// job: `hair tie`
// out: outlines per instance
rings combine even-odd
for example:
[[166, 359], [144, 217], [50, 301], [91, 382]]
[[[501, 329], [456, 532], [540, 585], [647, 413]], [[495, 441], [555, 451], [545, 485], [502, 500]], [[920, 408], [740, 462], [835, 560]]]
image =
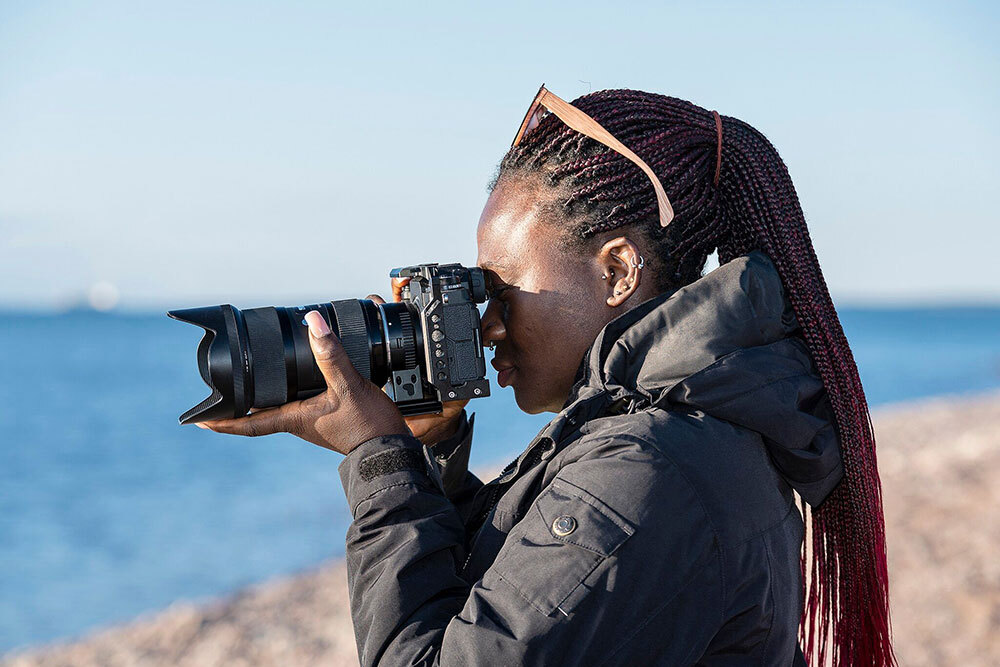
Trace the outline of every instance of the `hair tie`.
[[717, 142], [717, 155], [715, 171], [713, 184], [718, 185], [721, 169], [722, 136], [722, 123], [720, 115], [717, 111], [713, 110], [712, 112], [716, 126]]

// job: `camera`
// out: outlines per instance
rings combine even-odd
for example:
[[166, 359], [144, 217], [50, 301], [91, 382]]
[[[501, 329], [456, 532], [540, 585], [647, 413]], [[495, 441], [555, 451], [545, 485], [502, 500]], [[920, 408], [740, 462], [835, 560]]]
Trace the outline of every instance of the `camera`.
[[230, 304], [170, 311], [168, 317], [202, 327], [206, 331], [196, 351], [200, 375], [212, 391], [209, 397], [178, 417], [181, 424], [244, 416], [253, 408], [271, 407], [313, 396], [325, 390], [326, 384], [312, 354], [304, 315], [313, 309], [320, 313], [340, 340], [352, 364], [362, 377], [382, 387], [406, 416], [441, 412], [443, 402], [489, 396], [478, 304], [487, 301], [488, 289], [483, 271], [476, 267], [432, 263], [392, 269], [390, 278], [408, 278], [399, 302], [380, 304], [368, 299], [350, 299], [297, 307], [265, 307], [241, 311]]

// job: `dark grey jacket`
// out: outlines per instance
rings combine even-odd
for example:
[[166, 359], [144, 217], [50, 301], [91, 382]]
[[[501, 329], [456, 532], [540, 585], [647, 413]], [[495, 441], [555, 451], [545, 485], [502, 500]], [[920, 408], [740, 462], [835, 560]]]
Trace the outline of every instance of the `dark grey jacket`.
[[829, 403], [771, 261], [758, 251], [722, 266], [687, 287], [651, 299], [606, 325], [587, 354], [565, 407], [497, 478], [485, 486], [466, 470], [472, 426], [429, 451], [409, 435], [368, 440], [346, 457], [339, 468], [354, 520], [348, 532], [346, 553], [353, 619], [362, 665], [426, 665], [787, 665], [797, 661], [796, 631], [802, 607], [799, 553], [804, 527], [791, 490], [817, 505], [841, 479], [841, 463]]

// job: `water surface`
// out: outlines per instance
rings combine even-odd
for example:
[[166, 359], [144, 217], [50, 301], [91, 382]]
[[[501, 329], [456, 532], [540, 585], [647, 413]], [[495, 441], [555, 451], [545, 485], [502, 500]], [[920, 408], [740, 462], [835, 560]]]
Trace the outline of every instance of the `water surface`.
[[[61, 315], [0, 314], [0, 651], [77, 634], [165, 606], [177, 599], [219, 595], [272, 576], [306, 569], [342, 552], [349, 518], [337, 471], [340, 456], [284, 434], [249, 440], [176, 425], [177, 415], [207, 395], [193, 360], [199, 332], [159, 315], [105, 315], [79, 312]], [[1000, 386], [1000, 308], [916, 309], [842, 309], [841, 314], [871, 405], [926, 396], [978, 391]], [[510, 390], [495, 390], [495, 397], [470, 403], [477, 413], [473, 467], [513, 458], [547, 420], [518, 412]]]

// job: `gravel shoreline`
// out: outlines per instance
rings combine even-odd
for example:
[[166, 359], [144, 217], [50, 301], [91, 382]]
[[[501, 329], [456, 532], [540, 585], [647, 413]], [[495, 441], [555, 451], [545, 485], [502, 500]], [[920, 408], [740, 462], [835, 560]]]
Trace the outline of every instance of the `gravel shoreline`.
[[[887, 525], [895, 645], [901, 665], [1000, 665], [1000, 513], [1000, 391], [976, 396], [935, 398], [882, 407], [873, 411]], [[342, 560], [335, 560], [315, 570], [259, 584], [230, 597], [203, 604], [179, 602], [162, 611], [73, 641], [34, 648], [0, 658], [1, 667], [212, 665], [358, 665]]]

